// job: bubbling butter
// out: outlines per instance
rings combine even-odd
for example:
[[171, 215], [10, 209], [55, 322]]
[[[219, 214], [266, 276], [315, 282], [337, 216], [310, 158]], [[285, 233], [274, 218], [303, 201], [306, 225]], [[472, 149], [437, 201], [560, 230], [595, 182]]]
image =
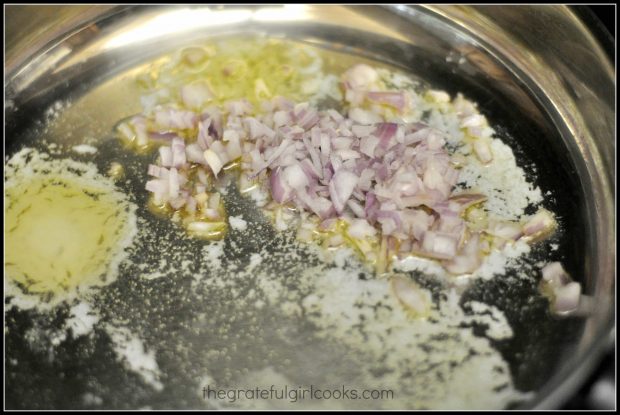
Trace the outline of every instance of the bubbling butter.
[[45, 156], [32, 151], [17, 153], [5, 168], [7, 175], [5, 198], [5, 271], [8, 277], [24, 294], [37, 296], [46, 303], [56, 303], [89, 287], [108, 284], [115, 279], [118, 265], [136, 230], [134, 208], [126, 199], [125, 195], [116, 190], [111, 180], [98, 174], [94, 166], [67, 160], [48, 160]]

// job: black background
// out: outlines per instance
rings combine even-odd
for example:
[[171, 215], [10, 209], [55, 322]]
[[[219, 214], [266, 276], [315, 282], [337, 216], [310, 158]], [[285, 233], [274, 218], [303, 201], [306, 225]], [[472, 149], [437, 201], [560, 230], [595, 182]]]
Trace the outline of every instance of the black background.
[[615, 61], [615, 43], [616, 21], [616, 4], [608, 4], [606, 5], [582, 6], [572, 6], [576, 12], [590, 29], [606, 52], [612, 61]]
[[[585, 6], [593, 12], [608, 30], [612, 36], [614, 35], [616, 18], [616, 8], [615, 4], [606, 4], [608, 5], [603, 5]], [[584, 7], [582, 6], [576, 6], [579, 7]]]

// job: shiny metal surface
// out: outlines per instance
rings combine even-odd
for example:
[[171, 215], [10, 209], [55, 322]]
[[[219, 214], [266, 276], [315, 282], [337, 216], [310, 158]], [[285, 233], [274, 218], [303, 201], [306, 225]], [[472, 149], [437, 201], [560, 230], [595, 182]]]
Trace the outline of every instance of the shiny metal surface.
[[[79, 95], [119, 74], [127, 76], [141, 64], [181, 45], [212, 36], [234, 33], [262, 32], [281, 34], [336, 48], [342, 48], [404, 68], [453, 92], [463, 85], [449, 86], [450, 77], [465, 80], [498, 97], [527, 119], [536, 135], [524, 144], [540, 168], [541, 183], [564, 193], [575, 204], [562, 207], [574, 215], [566, 231], [572, 241], [566, 252], [575, 274], [597, 305], [572, 353], [563, 353], [566, 357], [539, 389], [535, 400], [527, 405], [543, 408], [557, 408], [579, 385], [603, 352], [613, 344], [615, 286], [614, 183], [615, 148], [614, 68], [588, 31], [568, 8], [559, 6], [351, 6], [290, 5], [286, 6], [179, 7], [59, 6], [53, 10], [43, 6], [7, 6], [5, 102], [5, 114], [10, 129], [27, 123], [22, 114], [24, 108], [45, 107], [55, 99], [58, 91], [70, 89]], [[140, 110], [121, 99], [122, 88], [112, 89], [117, 95], [100, 90], [73, 120], [86, 116], [96, 120], [87, 126], [75, 124], [71, 127], [78, 132], [85, 128], [94, 136], [106, 134], [118, 119]], [[545, 172], [553, 174], [555, 167], [572, 180], [564, 182], [542, 177]]]
[[543, 408], [556, 407], [573, 393], [604, 350], [615, 346], [613, 322], [615, 277], [614, 192], [615, 138], [614, 67], [588, 30], [568, 8], [536, 6], [530, 7], [481, 6], [471, 10], [455, 7], [437, 12], [469, 31], [475, 33], [534, 93], [545, 104], [562, 136], [581, 179], [583, 188], [588, 192], [585, 209], [589, 216], [590, 242], [596, 253], [596, 260], [589, 263], [586, 272], [587, 282], [594, 287], [594, 295], [598, 305], [595, 318], [590, 318], [580, 345], [580, 356], [565, 366], [550, 383], [537, 405]]

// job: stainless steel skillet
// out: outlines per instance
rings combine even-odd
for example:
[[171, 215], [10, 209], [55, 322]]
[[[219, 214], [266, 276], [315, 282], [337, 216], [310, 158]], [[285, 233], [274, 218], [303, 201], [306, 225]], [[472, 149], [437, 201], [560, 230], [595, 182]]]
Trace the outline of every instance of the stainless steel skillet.
[[[480, 103], [525, 166], [536, 166], [530, 172], [544, 192], [552, 191], [551, 207], [562, 219], [562, 231], [559, 237], [560, 251], [539, 253], [540, 258], [561, 259], [598, 305], [591, 318], [559, 321], [546, 318], [544, 304], [524, 311], [522, 300], [534, 287], [505, 287], [500, 281], [476, 287], [471, 293], [504, 309], [516, 333], [513, 341], [496, 345], [510, 365], [517, 387], [538, 392], [528, 406], [555, 407], [577, 386], [613, 338], [615, 288], [614, 191], [613, 68], [581, 23], [568, 9], [560, 7], [368, 7], [310, 6], [297, 8], [209, 8], [203, 20], [182, 21], [182, 14], [160, 23], [159, 30], [141, 32], [141, 36], [121, 36], [174, 9], [154, 7], [148, 8], [58, 9], [46, 16], [30, 7], [10, 9], [6, 25], [19, 28], [8, 30], [5, 88], [5, 149], [9, 155], [22, 145], [36, 142], [43, 128], [37, 125], [50, 105], [58, 100], [80, 100], [84, 104], [47, 132], [69, 143], [81, 134], [105, 138], [116, 120], [139, 110], [113, 86], [134, 67], [180, 45], [210, 36], [252, 31], [281, 34], [331, 47], [344, 47], [353, 52], [407, 69], [425, 80], [451, 92], [463, 91]], [[93, 379], [105, 396], [118, 396], [106, 402], [111, 407], [139, 407], [149, 402], [152, 407], [191, 407], [193, 403], [178, 382], [178, 393], [152, 398], [116, 367], [106, 368], [111, 354], [102, 337], [88, 344], [70, 344], [53, 363], [46, 362], [42, 354], [28, 351], [21, 336], [37, 317], [11, 310], [6, 316], [7, 338], [6, 355], [20, 364], [7, 366], [8, 407], [74, 408], [84, 404], [73, 396], [83, 379]], [[160, 308], [149, 308], [142, 298], [152, 288], [129, 280], [115, 290], [125, 297], [109, 296], [100, 300], [114, 306], [109, 315], [127, 313], [152, 320], [150, 339], [156, 341], [159, 333], [183, 333], [177, 328], [196, 318], [193, 308], [179, 300], [190, 288], [178, 283], [160, 283]], [[38, 20], [23, 15], [43, 18], [38, 30], [22, 37], [19, 30]], [[121, 157], [112, 144], [103, 144], [109, 151], [100, 162], [103, 167], [109, 157]], [[185, 379], [171, 364], [165, 371], [170, 378]], [[88, 345], [99, 358], [79, 356]], [[199, 349], [202, 338], [188, 338], [187, 344]], [[72, 130], [74, 139], [64, 133]], [[139, 188], [137, 180], [129, 187]]]

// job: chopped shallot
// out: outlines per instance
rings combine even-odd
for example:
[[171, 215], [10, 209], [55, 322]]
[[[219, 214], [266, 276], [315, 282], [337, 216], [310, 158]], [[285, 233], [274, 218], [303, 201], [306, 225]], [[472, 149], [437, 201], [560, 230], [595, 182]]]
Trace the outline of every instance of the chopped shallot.
[[581, 299], [581, 284], [573, 281], [570, 276], [559, 262], [553, 262], [546, 265], [542, 268], [542, 283], [541, 287], [544, 294], [548, 296], [551, 306], [551, 310], [554, 314], [561, 315], [568, 315], [573, 313], [579, 311]]
[[[128, 139], [136, 138], [143, 146], [150, 138], [160, 143], [158, 164], [149, 166], [146, 187], [158, 205], [167, 204], [172, 208], [203, 219], [189, 221], [187, 227], [194, 234], [218, 232], [226, 223], [221, 216], [219, 193], [209, 193], [209, 179], [228, 171], [230, 166], [239, 166], [243, 191], [266, 187], [273, 201], [265, 203], [279, 229], [286, 229], [295, 216], [289, 208], [298, 212], [316, 226], [317, 233], [328, 234], [326, 245], [335, 246], [350, 241], [381, 270], [385, 270], [392, 255], [418, 254], [438, 260], [451, 274], [470, 274], [480, 266], [484, 247], [510, 243], [522, 238], [530, 242], [543, 238], [555, 228], [555, 221], [551, 213], [543, 209], [524, 223], [494, 219], [474, 227], [467, 218], [472, 206], [484, 203], [487, 196], [473, 191], [454, 193], [463, 161], [448, 153], [446, 134], [422, 122], [409, 123], [400, 118], [393, 120], [385, 114], [408, 111], [413, 104], [412, 95], [404, 90], [386, 90], [376, 69], [362, 63], [346, 71], [341, 80], [348, 106], [346, 116], [333, 109], [322, 111], [307, 102], [294, 103], [278, 96], [255, 107], [244, 99], [226, 102], [220, 106], [205, 107], [215, 96], [206, 83], [193, 83], [180, 88], [182, 104], [164, 108], [155, 101], [148, 116], [142, 115], [120, 125], [118, 130]], [[462, 128], [469, 133], [475, 156], [484, 164], [493, 161], [491, 131], [484, 116], [480, 115], [473, 104], [458, 95], [453, 102]], [[392, 283], [400, 300], [412, 309], [425, 295], [413, 294], [410, 282], [395, 278]], [[563, 310], [572, 305], [574, 287], [563, 288], [560, 305]], [[450, 96], [442, 91], [428, 91], [428, 98], [437, 102], [450, 102]], [[311, 228], [301, 226], [305, 240], [313, 235]], [[263, 83], [260, 90], [267, 95], [267, 86]], [[150, 131], [147, 127], [155, 127], [161, 131]], [[343, 229], [336, 223], [346, 223]]]
[[430, 292], [421, 288], [413, 281], [403, 276], [393, 276], [390, 280], [392, 290], [394, 294], [404, 307], [405, 307], [416, 316], [422, 317], [428, 314], [432, 305], [432, 298]]

